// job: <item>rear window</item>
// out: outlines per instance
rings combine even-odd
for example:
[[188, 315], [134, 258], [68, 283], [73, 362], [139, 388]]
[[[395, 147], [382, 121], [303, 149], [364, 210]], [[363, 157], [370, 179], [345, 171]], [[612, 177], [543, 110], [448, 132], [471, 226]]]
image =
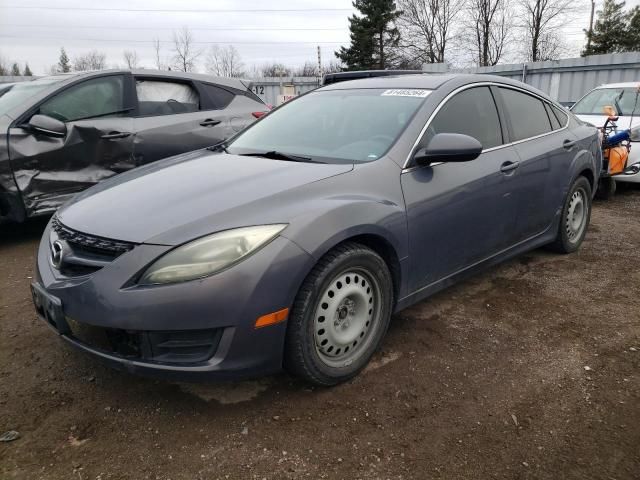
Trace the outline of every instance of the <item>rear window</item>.
[[202, 88], [210, 100], [214, 109], [223, 109], [227, 107], [235, 97], [233, 93], [216, 85], [203, 83], [201, 84]]
[[136, 79], [136, 89], [139, 107], [139, 114], [142, 116], [153, 116], [177, 114], [194, 112], [199, 110], [199, 98], [197, 93], [191, 84], [166, 81]]
[[504, 105], [510, 119], [513, 138], [511, 139], [514, 141], [522, 140], [550, 132], [552, 129], [549, 117], [546, 111], [543, 101], [531, 95], [516, 90], [499, 87], [504, 101]]

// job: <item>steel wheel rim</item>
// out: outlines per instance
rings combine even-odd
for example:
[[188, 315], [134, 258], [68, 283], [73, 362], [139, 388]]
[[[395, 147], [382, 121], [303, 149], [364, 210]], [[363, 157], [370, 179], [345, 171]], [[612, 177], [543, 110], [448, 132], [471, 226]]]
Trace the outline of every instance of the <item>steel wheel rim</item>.
[[572, 195], [569, 204], [569, 206], [565, 220], [566, 231], [569, 241], [574, 242], [580, 238], [586, 226], [586, 221], [588, 210], [588, 205], [586, 201], [586, 195], [583, 189], [577, 189]]
[[364, 269], [355, 268], [346, 270], [335, 276], [321, 294], [314, 312], [314, 342], [317, 354], [326, 365], [333, 367], [346, 367], [358, 359], [371, 343], [380, 324], [381, 292], [378, 281]]

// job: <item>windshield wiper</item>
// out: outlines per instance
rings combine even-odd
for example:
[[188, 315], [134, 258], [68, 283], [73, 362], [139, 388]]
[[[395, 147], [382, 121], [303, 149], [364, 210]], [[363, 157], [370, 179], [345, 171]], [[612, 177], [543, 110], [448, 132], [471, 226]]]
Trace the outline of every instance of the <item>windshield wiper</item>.
[[238, 155], [245, 156], [251, 156], [267, 158], [276, 160], [280, 160], [300, 162], [321, 163], [321, 162], [315, 161], [308, 157], [301, 156], [289, 154], [273, 150], [274, 151], [260, 152], [252, 152], [240, 154]]
[[625, 92], [623, 89], [620, 94], [614, 99], [614, 103], [617, 110], [618, 116], [622, 116], [624, 115], [620, 106], [619, 102], [622, 98]]
[[227, 153], [226, 143], [227, 142], [223, 141], [206, 148], [206, 149], [214, 152], [218, 152], [223, 151], [221, 152]]

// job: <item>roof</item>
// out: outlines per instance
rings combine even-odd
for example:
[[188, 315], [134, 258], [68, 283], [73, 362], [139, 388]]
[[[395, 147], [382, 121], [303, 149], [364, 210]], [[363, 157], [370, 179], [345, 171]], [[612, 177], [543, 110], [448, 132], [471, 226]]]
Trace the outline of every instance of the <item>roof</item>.
[[469, 83], [490, 82], [501, 84], [516, 86], [529, 90], [545, 97], [549, 97], [546, 94], [524, 83], [500, 76], [483, 74], [461, 74], [427, 74], [387, 76], [346, 81], [332, 84], [320, 88], [320, 90], [334, 90], [364, 88], [407, 89], [436, 89], [448, 82], [452, 82], [456, 87]]
[[412, 75], [397, 75], [373, 77], [334, 83], [320, 88], [323, 90], [333, 90], [363, 88], [408, 88], [435, 89], [447, 81], [453, 78], [459, 77], [461, 75], [449, 74], [444, 75], [436, 74], [414, 74]]
[[616, 83], [604, 84], [600, 85], [595, 89], [610, 88], [629, 88], [640, 87], [640, 81], [636, 82], [624, 82]]
[[348, 80], [385, 76], [392, 76], [412, 74], [420, 74], [423, 72], [419, 70], [361, 70], [359, 71], [351, 71], [328, 73], [323, 76], [322, 85], [327, 85]]
[[219, 77], [211, 75], [187, 72], [171, 71], [164, 71], [148, 69], [108, 69], [104, 70], [97, 70], [78, 72], [71, 72], [63, 74], [56, 74], [55, 77], [64, 76], [70, 80], [79, 77], [89, 77], [113, 73], [131, 73], [135, 75], [143, 75], [149, 77], [155, 76], [164, 78], [187, 79], [213, 83], [220, 85], [243, 90], [250, 87], [251, 81], [242, 79], [223, 77]]

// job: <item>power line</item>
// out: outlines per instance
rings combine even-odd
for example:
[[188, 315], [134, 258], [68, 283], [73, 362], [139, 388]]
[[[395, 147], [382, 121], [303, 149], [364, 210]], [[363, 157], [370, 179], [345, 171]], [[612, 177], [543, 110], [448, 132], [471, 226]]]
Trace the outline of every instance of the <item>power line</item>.
[[294, 8], [288, 9], [148, 9], [126, 8], [104, 7], [70, 7], [48, 6], [33, 6], [11, 5], [6, 5], [1, 8], [15, 9], [61, 10], [86, 11], [107, 11], [130, 12], [144, 12], [148, 13], [152, 12], [169, 13], [263, 13], [274, 12], [278, 13], [297, 12], [349, 12], [354, 9], [348, 8], [321, 8], [299, 9]]
[[[155, 40], [114, 39], [94, 38], [70, 38], [50, 36], [30, 36], [10, 35], [0, 34], [0, 38], [10, 38], [48, 40], [78, 41], [97, 42], [139, 43], [154, 43]], [[250, 45], [277, 44], [309, 44], [313, 45], [322, 44], [337, 44], [347, 43], [348, 39], [343, 41], [336, 41], [332, 42], [328, 41], [257, 41], [253, 42], [243, 41], [193, 41], [192, 44], [246, 44]], [[160, 43], [174, 43], [170, 40], [160, 40]]]
[[[121, 30], [176, 30], [176, 27], [141, 27], [137, 26], [133, 27], [118, 26], [76, 25], [46, 25], [24, 24], [10, 24], [5, 25], [0, 25], [3, 28], [17, 27], [50, 28], [58, 28], [67, 29], [71, 28], [78, 29], [98, 29]], [[189, 30], [222, 31], [344, 31], [349, 27], [337, 28], [286, 28], [274, 27], [275, 28], [266, 27], [189, 27]]]

